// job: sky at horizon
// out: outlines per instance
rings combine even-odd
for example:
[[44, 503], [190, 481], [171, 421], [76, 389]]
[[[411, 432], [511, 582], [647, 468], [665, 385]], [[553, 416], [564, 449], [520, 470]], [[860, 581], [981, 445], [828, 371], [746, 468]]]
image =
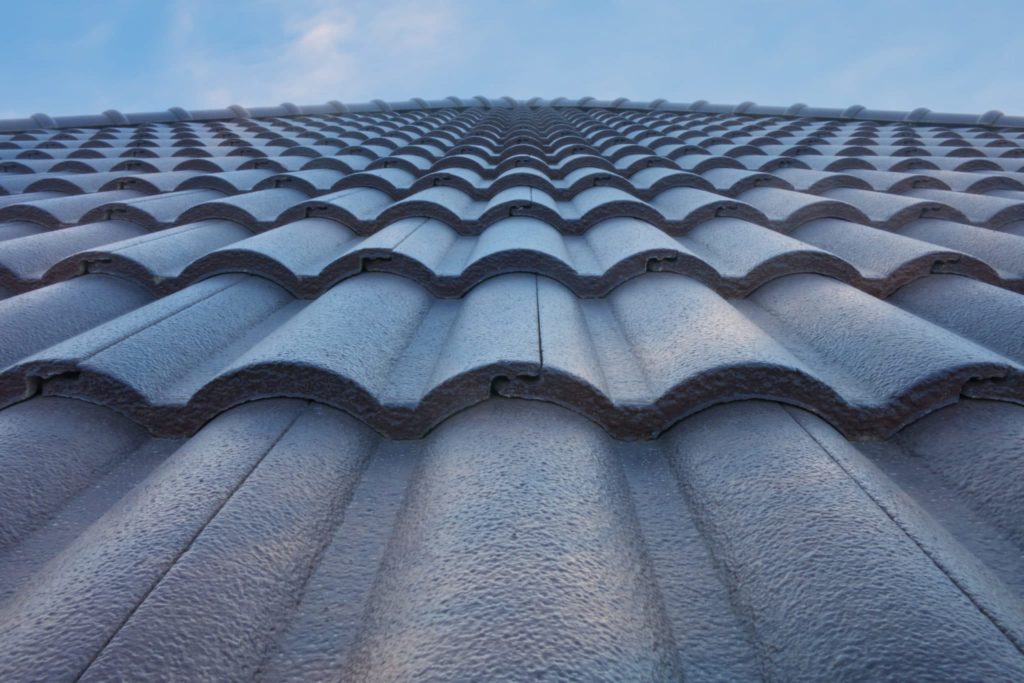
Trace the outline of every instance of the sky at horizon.
[[909, 110], [921, 106], [944, 112], [982, 112], [992, 109], [1024, 115], [1024, 78], [1020, 70], [1022, 0], [900, 2], [819, 0], [730, 1], [520, 0], [389, 0], [340, 2], [323, 0], [113, 0], [94, 2], [0, 0], [0, 37], [13, 64], [0, 71], [0, 118], [94, 113], [113, 108], [126, 112], [157, 111], [178, 105], [187, 108], [321, 103], [333, 99], [349, 102], [474, 95], [653, 99], [782, 105], [803, 102], [811, 105]]

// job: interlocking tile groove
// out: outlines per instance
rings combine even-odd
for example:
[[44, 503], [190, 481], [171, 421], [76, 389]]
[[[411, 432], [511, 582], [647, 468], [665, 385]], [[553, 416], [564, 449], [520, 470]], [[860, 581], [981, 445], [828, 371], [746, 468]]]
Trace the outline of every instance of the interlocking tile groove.
[[[497, 399], [458, 415], [421, 442], [385, 442], [339, 411], [290, 399], [254, 402], [225, 412], [184, 443], [152, 439], [110, 410], [61, 398], [37, 398], [0, 413], [0, 466], [7, 472], [5, 505], [20, 507], [45, 485], [53, 524], [21, 522], [13, 544], [0, 547], [0, 674], [9, 679], [44, 670], [48, 676], [102, 680], [130, 672], [143, 677], [392, 680], [556, 677], [595, 680], [862, 678], [1016, 678], [1024, 674], [1024, 598], [1019, 547], [1021, 406], [969, 400], [930, 416], [886, 443], [851, 444], [819, 419], [802, 411], [757, 401], [717, 407], [685, 420], [655, 444], [616, 444], [589, 422], [555, 406]], [[31, 463], [55, 446], [67, 457], [44, 478]], [[70, 440], [47, 427], [59, 415], [80, 438]]]

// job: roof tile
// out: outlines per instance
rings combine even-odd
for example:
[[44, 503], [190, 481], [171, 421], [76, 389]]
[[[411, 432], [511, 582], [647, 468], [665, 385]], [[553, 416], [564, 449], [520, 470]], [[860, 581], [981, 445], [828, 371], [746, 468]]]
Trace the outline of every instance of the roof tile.
[[1024, 216], [1019, 117], [755, 105], [481, 98], [97, 115], [0, 122], [0, 642], [0, 678], [490, 679], [1021, 679], [1024, 675], [1021, 407], [1024, 402]]

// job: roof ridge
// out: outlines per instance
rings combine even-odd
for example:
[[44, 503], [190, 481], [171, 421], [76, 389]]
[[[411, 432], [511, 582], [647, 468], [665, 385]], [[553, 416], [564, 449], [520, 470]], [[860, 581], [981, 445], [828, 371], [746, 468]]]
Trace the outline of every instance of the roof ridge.
[[941, 125], [978, 126], [988, 128], [1024, 128], [1024, 116], [1014, 116], [995, 110], [979, 114], [943, 113], [920, 107], [911, 111], [870, 109], [858, 104], [846, 108], [812, 107], [800, 102], [789, 106], [758, 105], [748, 100], [735, 105], [711, 103], [705, 100], [683, 103], [664, 100], [638, 101], [621, 98], [610, 100], [598, 100], [592, 97], [547, 99], [536, 97], [526, 100], [503, 97], [494, 99], [481, 96], [466, 98], [450, 97], [429, 101], [422, 98], [390, 102], [379, 99], [362, 103], [343, 103], [335, 99], [322, 104], [299, 106], [289, 102], [274, 106], [247, 108], [237, 105], [216, 109], [187, 110], [178, 106], [162, 111], [125, 114], [113, 109], [96, 114], [51, 117], [43, 112], [22, 118], [0, 119], [0, 132], [20, 132], [32, 130], [134, 125], [191, 121], [207, 121], [287, 116], [445, 109], [502, 109], [552, 107], [557, 108], [614, 109], [748, 115]]

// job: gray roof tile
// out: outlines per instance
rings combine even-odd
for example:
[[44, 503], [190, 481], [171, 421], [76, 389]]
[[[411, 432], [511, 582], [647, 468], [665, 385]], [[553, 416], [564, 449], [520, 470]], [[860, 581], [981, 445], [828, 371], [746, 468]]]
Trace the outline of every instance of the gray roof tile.
[[1024, 402], [1024, 156], [1019, 117], [754, 105], [482, 98], [49, 117], [0, 122], [0, 640], [0, 679], [496, 679], [1021, 679], [1024, 675], [1021, 407]]
[[[52, 510], [22, 507], [11, 531], [26, 551], [21, 564], [0, 561], [0, 576], [15, 581], [19, 567], [33, 568], [5, 612], [0, 672], [13, 675], [30, 668], [93, 680], [127, 672], [188, 678], [265, 675], [271, 678], [418, 678], [428, 670], [443, 678], [518, 677], [555, 666], [568, 677], [661, 679], [687, 672], [695, 678], [832, 677], [963, 675], [997, 678], [1022, 673], [1021, 622], [998, 576], [1014, 570], [1013, 564], [987, 570], [961, 544], [972, 529], [943, 527], [924, 511], [935, 496], [985, 519], [993, 535], [982, 556], [1013, 544], [997, 531], [1015, 529], [1019, 443], [1020, 407], [967, 401], [920, 423], [894, 441], [857, 446], [803, 411], [757, 402], [720, 406], [689, 419], [654, 444], [617, 444], [580, 417], [544, 404], [493, 400], [453, 418], [422, 442], [383, 442], [351, 418], [330, 409], [286, 399], [250, 403], [222, 414], [185, 443], [150, 440], [133, 424], [105, 409], [64, 399], [40, 397], [0, 413], [8, 501], [21, 501], [29, 490], [45, 491]], [[45, 479], [31, 463], [56, 449], [67, 452]], [[922, 487], [903, 494], [894, 482], [913, 475]], [[96, 523], [74, 524], [83, 508]], [[62, 427], [39, 430], [57, 415]]]

